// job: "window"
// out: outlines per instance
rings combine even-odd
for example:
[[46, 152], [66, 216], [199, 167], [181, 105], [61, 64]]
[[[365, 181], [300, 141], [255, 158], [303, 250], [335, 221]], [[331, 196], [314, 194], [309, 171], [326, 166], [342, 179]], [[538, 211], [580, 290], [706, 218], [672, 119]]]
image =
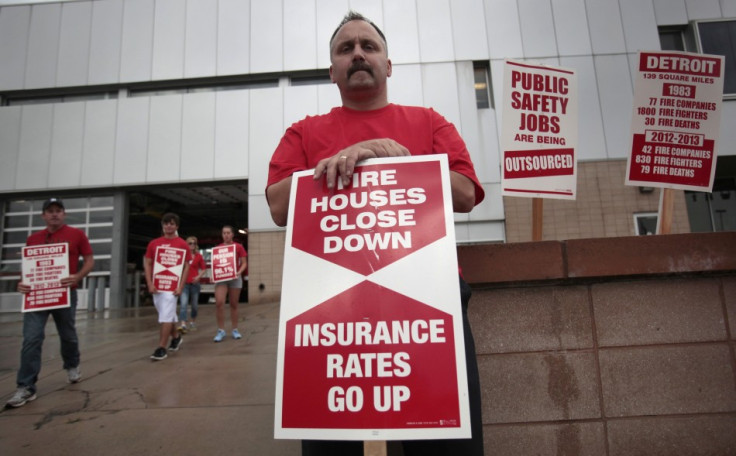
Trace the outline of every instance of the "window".
[[670, 51], [686, 51], [685, 42], [685, 27], [659, 27], [659, 35], [661, 50]]
[[705, 54], [725, 55], [725, 64], [724, 95], [736, 97], [736, 20], [719, 20], [717, 21], [704, 21], [696, 22], [698, 45], [699, 51]]
[[658, 213], [639, 213], [634, 215], [635, 235], [651, 235], [656, 234], [658, 219]]
[[493, 106], [490, 88], [490, 81], [489, 62], [487, 61], [473, 62], [474, 72], [474, 86], [476, 98], [476, 104], [478, 109], [488, 109]]

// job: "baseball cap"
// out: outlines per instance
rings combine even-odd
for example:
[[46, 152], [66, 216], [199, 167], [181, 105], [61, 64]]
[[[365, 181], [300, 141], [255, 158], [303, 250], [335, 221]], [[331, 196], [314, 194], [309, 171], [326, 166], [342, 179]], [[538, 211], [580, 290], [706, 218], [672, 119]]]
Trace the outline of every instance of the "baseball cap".
[[64, 209], [64, 205], [61, 199], [55, 198], [50, 198], [44, 202], [42, 207], [42, 211], [47, 211], [48, 207], [54, 204], [58, 205], [62, 209]]

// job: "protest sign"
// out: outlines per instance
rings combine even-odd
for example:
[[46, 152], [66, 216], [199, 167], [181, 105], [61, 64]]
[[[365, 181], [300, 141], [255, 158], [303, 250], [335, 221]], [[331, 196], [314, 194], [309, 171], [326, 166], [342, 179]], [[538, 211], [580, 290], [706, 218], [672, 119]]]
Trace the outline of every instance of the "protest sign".
[[22, 282], [30, 286], [31, 291], [23, 295], [22, 312], [29, 312], [59, 308], [70, 307], [71, 303], [69, 295], [70, 291], [69, 287], [61, 285], [61, 279], [69, 276], [69, 251], [67, 243], [59, 243], [34, 246], [27, 246], [22, 249]]
[[314, 181], [312, 170], [293, 174], [284, 262], [277, 369], [275, 438], [355, 440], [470, 438], [470, 428], [466, 370], [449, 173], [446, 155], [374, 159], [361, 162], [356, 168], [350, 185], [328, 190], [323, 179]]
[[513, 196], [564, 199], [575, 199], [576, 192], [578, 121], [577, 79], [574, 70], [535, 65], [506, 59], [504, 75], [504, 98], [501, 142], [502, 150], [502, 192], [504, 196]]
[[214, 283], [231, 280], [237, 278], [236, 274], [237, 270], [236, 245], [231, 243], [230, 245], [218, 246], [213, 248], [211, 257], [212, 271], [211, 278]]
[[711, 192], [715, 171], [723, 89], [724, 57], [720, 56], [678, 52], [639, 52], [637, 73], [634, 90], [634, 102], [632, 118], [632, 147], [627, 164], [626, 185], [645, 186]]
[[153, 268], [153, 279], [154, 287], [159, 291], [175, 292], [180, 282], [187, 251], [183, 249], [165, 246], [157, 246], [155, 252]]

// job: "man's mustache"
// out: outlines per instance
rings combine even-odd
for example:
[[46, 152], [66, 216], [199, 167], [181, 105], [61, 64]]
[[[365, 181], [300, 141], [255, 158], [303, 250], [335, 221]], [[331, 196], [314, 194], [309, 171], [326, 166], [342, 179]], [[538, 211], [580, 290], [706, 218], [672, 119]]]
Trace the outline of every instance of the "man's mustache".
[[367, 71], [372, 77], [373, 73], [372, 69], [370, 65], [363, 61], [356, 61], [349, 67], [347, 75], [349, 79], [355, 72], [360, 71]]

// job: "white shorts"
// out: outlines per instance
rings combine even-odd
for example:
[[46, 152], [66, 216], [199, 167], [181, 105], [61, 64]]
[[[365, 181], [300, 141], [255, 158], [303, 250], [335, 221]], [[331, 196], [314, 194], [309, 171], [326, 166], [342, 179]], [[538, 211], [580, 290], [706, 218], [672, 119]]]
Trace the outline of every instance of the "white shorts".
[[216, 283], [216, 287], [225, 286], [229, 287], [228, 288], [228, 289], [237, 288], [242, 289], [243, 284], [243, 280], [240, 276], [236, 278], [226, 281], [218, 282]]
[[158, 323], [174, 323], [178, 321], [177, 314], [177, 307], [178, 297], [171, 292], [161, 292], [153, 294], [154, 307], [156, 307], [159, 316]]

